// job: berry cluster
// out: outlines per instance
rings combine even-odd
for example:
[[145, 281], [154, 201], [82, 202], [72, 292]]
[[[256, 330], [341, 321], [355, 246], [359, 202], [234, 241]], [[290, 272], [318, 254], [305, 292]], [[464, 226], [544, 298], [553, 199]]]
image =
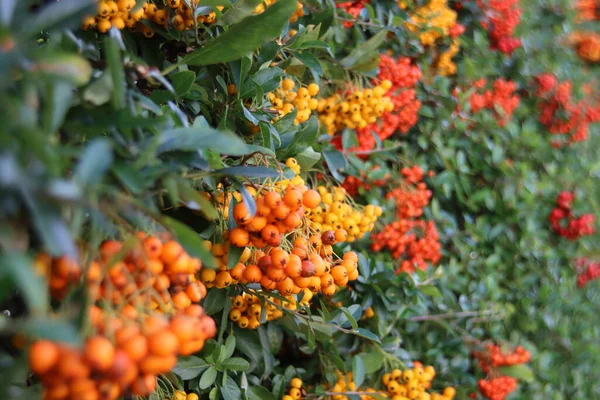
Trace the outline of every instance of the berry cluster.
[[[457, 13], [449, 7], [446, 0], [431, 0], [426, 4], [417, 8], [412, 12], [406, 26], [411, 32], [417, 32], [419, 39], [424, 46], [433, 46], [437, 40], [450, 35], [450, 30], [456, 25], [457, 19]], [[406, 7], [405, 2], [402, 2], [402, 6]]]
[[491, 344], [487, 344], [484, 351], [480, 352], [473, 352], [473, 356], [479, 360], [479, 366], [484, 373], [489, 374], [492, 368], [521, 364], [529, 362], [531, 358], [531, 353], [519, 345], [512, 353], [504, 353], [499, 345]]
[[[471, 111], [476, 114], [483, 110], [490, 110], [497, 120], [499, 126], [504, 127], [511, 120], [513, 113], [520, 103], [520, 96], [516, 93], [516, 83], [499, 78], [493, 84], [491, 88], [484, 89], [487, 84], [486, 79], [481, 79], [473, 83], [473, 87], [479, 90], [479, 92], [474, 92], [468, 100], [469, 102]], [[455, 97], [458, 91], [459, 90], [455, 90]]]
[[574, 45], [578, 55], [583, 60], [590, 63], [596, 63], [600, 62], [600, 34], [593, 32], [577, 32], [571, 35], [571, 40]]
[[[396, 400], [423, 399], [436, 400], [453, 400], [456, 395], [456, 390], [452, 387], [446, 387], [442, 393], [428, 392], [431, 386], [436, 373], [434, 367], [430, 366], [424, 366], [418, 362], [414, 362], [414, 367], [403, 371], [399, 369], [395, 369], [390, 372], [383, 375], [382, 382], [384, 389], [379, 391], [372, 388], [357, 388], [353, 380], [353, 375], [351, 372], [344, 374], [340, 371], [336, 371], [338, 377], [337, 381], [328, 391], [339, 394], [332, 395], [333, 400], [347, 400], [349, 397], [341, 393], [358, 391], [367, 393], [360, 398], [367, 399], [390, 398]], [[372, 397], [368, 393], [373, 393]]]
[[491, 43], [490, 50], [497, 50], [505, 54], [510, 56], [514, 50], [521, 46], [520, 38], [514, 37], [514, 33], [521, 20], [521, 8], [518, 0], [477, 0], [477, 5], [484, 13], [485, 19], [481, 24], [489, 33]]
[[[296, 9], [289, 19], [289, 22], [292, 23], [296, 22], [299, 18], [305, 15], [303, 5], [300, 1], [296, 1]], [[253, 14], [259, 14], [263, 12], [267, 8], [278, 0], [263, 0], [263, 2], [256, 7]], [[289, 35], [292, 36], [294, 35]]]
[[292, 310], [296, 310], [298, 305], [305, 306], [309, 305], [310, 300], [313, 295], [310, 290], [305, 289], [301, 292], [302, 300], [298, 302], [293, 294], [284, 297], [288, 300], [285, 301], [275, 298], [264, 304], [264, 308], [261, 304], [261, 297], [251, 294], [243, 293], [232, 298], [232, 308], [229, 314], [229, 320], [237, 323], [240, 328], [256, 329], [260, 324], [260, 319], [264, 309], [265, 316], [267, 322], [281, 318], [284, 315], [282, 309]]
[[300, 378], [294, 377], [290, 382], [290, 388], [287, 394], [282, 397], [281, 400], [297, 400], [303, 397], [305, 392], [303, 388], [303, 383]]
[[578, 259], [576, 265], [576, 266], [579, 271], [577, 279], [577, 283], [578, 287], [582, 287], [586, 285], [590, 281], [595, 279], [600, 278], [600, 262], [594, 262], [590, 260], [586, 259]]
[[441, 259], [441, 246], [438, 233], [434, 222], [418, 219], [423, 213], [423, 208], [428, 205], [432, 195], [430, 191], [422, 180], [424, 176], [423, 170], [417, 166], [410, 168], [403, 168], [401, 172], [405, 179], [400, 186], [387, 194], [387, 198], [394, 199], [396, 206], [397, 220], [385, 226], [383, 231], [372, 234], [371, 238], [372, 242], [371, 247], [375, 252], [384, 249], [389, 250], [394, 258], [401, 260], [400, 265], [396, 271], [398, 273], [403, 272], [412, 273], [417, 268], [425, 271], [428, 262], [434, 265]]
[[[264, 291], [277, 291], [283, 296], [298, 294], [308, 288], [313, 293], [320, 292], [326, 295], [333, 295], [338, 287], [345, 287], [348, 282], [358, 278], [357, 255], [351, 251], [340, 258], [333, 253], [333, 245], [353, 238], [361, 232], [357, 222], [345, 223], [340, 226], [326, 225], [335, 229], [323, 230], [323, 224], [312, 220], [319, 210], [329, 212], [329, 207], [336, 207], [336, 212], [349, 212], [342, 203], [345, 193], [336, 194], [336, 201], [331, 193], [320, 187], [324, 200], [319, 192], [306, 187], [301, 177], [297, 176], [292, 179], [286, 179], [273, 183], [265, 182], [260, 186], [247, 186], [248, 190], [255, 200], [256, 212], [253, 216], [238, 192], [231, 196], [239, 202], [233, 208], [232, 218], [236, 225], [223, 233], [227, 243], [211, 245], [211, 252], [218, 258], [219, 272], [202, 271], [201, 280], [209, 287], [216, 286], [221, 288], [236, 284], [259, 283]], [[233, 269], [229, 269], [229, 246], [243, 248], [241, 255]], [[223, 214], [228, 216], [229, 196], [213, 194], [218, 206], [222, 206]], [[354, 221], [353, 216], [368, 221], [367, 228], [372, 222], [369, 216], [353, 212], [349, 215], [343, 214], [348, 221]], [[301, 171], [296, 159], [288, 159], [286, 163], [296, 173]], [[343, 226], [350, 230], [350, 235]]]
[[481, 394], [487, 398], [491, 400], [503, 400], [512, 392], [517, 388], [517, 381], [515, 378], [507, 376], [501, 376], [496, 378], [490, 379], [483, 379], [478, 381], [478, 387]]
[[318, 94], [320, 89], [318, 85], [313, 82], [306, 87], [301, 87], [294, 91], [295, 85], [293, 79], [287, 78], [281, 81], [279, 88], [274, 92], [270, 92], [268, 95], [274, 110], [278, 110], [280, 118], [296, 110], [297, 114], [294, 122], [297, 125], [308, 120], [311, 116], [311, 112], [317, 109], [319, 102], [314, 96]]
[[353, 21], [343, 21], [343, 26], [346, 28], [351, 28], [354, 24], [355, 20], [357, 20], [359, 15], [364, 8], [366, 4], [370, 3], [370, 0], [356, 0], [350, 1], [340, 2], [336, 3], [336, 7], [343, 10], [343, 11], [350, 16]]
[[188, 393], [182, 390], [176, 390], [171, 398], [172, 399], [163, 399], [166, 400], [199, 400], [199, 396], [197, 394], [192, 392]]
[[348, 194], [353, 197], [359, 195], [359, 189], [361, 188], [365, 191], [369, 191], [374, 187], [383, 187], [388, 182], [390, 175], [387, 171], [383, 170], [379, 165], [374, 165], [368, 172], [360, 171], [360, 177], [352, 176], [347, 176], [342, 185]]
[[596, 101], [595, 104], [591, 101], [586, 99], [576, 102], [572, 98], [572, 85], [570, 81], [558, 82], [555, 76], [549, 73], [545, 73], [536, 77], [536, 81], [538, 88], [536, 94], [541, 99], [538, 105], [540, 112], [539, 121], [546, 126], [549, 132], [553, 135], [563, 135], [566, 140], [553, 142], [553, 147], [559, 147], [570, 144], [587, 140], [589, 133], [589, 125], [600, 121], [600, 102]]
[[[136, 0], [99, 0], [97, 8], [97, 16], [87, 16], [82, 23], [82, 30], [89, 30], [95, 29], [99, 32], [106, 33], [113, 27], [121, 30], [126, 27], [133, 31], [141, 32], [147, 37], [154, 37], [154, 30], [142, 22], [146, 20], [167, 29], [171, 27], [179, 31], [195, 29], [198, 24], [213, 24], [216, 20], [216, 14], [212, 12], [194, 17], [198, 1], [191, 0], [192, 7], [188, 6], [184, 0], [169, 0], [165, 1], [166, 6], [161, 3], [144, 2], [142, 7], [136, 9]], [[219, 6], [220, 11], [224, 7]]]
[[338, 94], [320, 100], [317, 108], [319, 119], [325, 127], [329, 135], [333, 136], [345, 128], [353, 129], [360, 128], [365, 128], [368, 124], [372, 124], [387, 111], [389, 112], [394, 109], [394, 104], [390, 98], [385, 95], [393, 85], [389, 80], [384, 80], [375, 87], [361, 90], [360, 89], [348, 90], [342, 97]]
[[[557, 196], [557, 206], [551, 212], [548, 218], [553, 231], [559, 235], [567, 238], [570, 240], [575, 240], [587, 235], [592, 235], [595, 230], [594, 226], [595, 218], [593, 214], [585, 214], [578, 217], [574, 217], [572, 210], [572, 203], [575, 198], [574, 192], [564, 191]], [[567, 221], [565, 226], [564, 220]]]
[[[94, 304], [89, 310], [91, 331], [82, 348], [44, 340], [34, 342], [29, 352], [30, 370], [40, 377], [45, 389], [44, 399], [115, 399], [123, 395], [145, 396], [155, 390], [157, 375], [166, 373], [174, 367], [179, 355], [189, 355], [202, 349], [206, 340], [217, 334], [214, 321], [204, 314], [202, 307], [196, 304], [205, 294], [204, 286], [196, 281], [195, 274], [201, 267], [199, 260], [189, 256], [178, 243], [166, 237], [159, 238], [138, 234], [139, 244], [128, 250], [120, 241], [105, 241], [100, 248], [100, 259], [91, 262], [85, 271], [76, 263], [64, 258], [53, 260], [43, 254], [36, 260], [36, 269], [49, 272], [51, 291], [56, 295], [63, 296], [68, 285], [84, 277]], [[125, 253], [123, 260], [118, 260], [120, 253]]]
[[[421, 102], [417, 99], [415, 87], [422, 75], [420, 68], [416, 65], [412, 64], [410, 58], [400, 56], [397, 60], [383, 53], [380, 58], [379, 72], [377, 80], [382, 81], [388, 81], [392, 84], [386, 96], [390, 98], [393, 105], [393, 109], [382, 114], [379, 122], [370, 123], [366, 126], [356, 128], [357, 146], [345, 150], [352, 151], [364, 151], [373, 149], [376, 145], [376, 140], [373, 135], [377, 135], [382, 142], [398, 131], [404, 134], [417, 123]], [[333, 143], [338, 149], [342, 149], [342, 137], [335, 137]]]
[[577, 13], [577, 17], [578, 21], [591, 21], [600, 20], [600, 0], [576, 0], [575, 8]]
[[[382, 208], [378, 206], [368, 205], [361, 209], [357, 205], [353, 205], [347, 195], [346, 190], [342, 187], [333, 187], [330, 189], [320, 185], [317, 189], [321, 197], [321, 205], [317, 207], [307, 211], [306, 216], [310, 226], [318, 232], [334, 231], [336, 235], [336, 240], [342, 242], [352, 242], [363, 237], [367, 233], [372, 231], [378, 218], [382, 213]], [[345, 238], [339, 230], [343, 230], [348, 234]]]

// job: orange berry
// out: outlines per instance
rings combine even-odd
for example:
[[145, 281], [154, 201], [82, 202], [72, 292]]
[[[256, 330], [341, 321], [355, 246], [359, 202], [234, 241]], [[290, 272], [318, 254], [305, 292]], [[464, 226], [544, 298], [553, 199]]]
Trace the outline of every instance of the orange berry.
[[265, 226], [261, 232], [261, 236], [263, 240], [265, 240], [268, 244], [273, 245], [277, 245], [279, 244], [281, 240], [279, 231], [275, 225], [270, 224]]
[[276, 249], [270, 252], [270, 254], [272, 265], [279, 268], [285, 268], [285, 267], [289, 261], [290, 257], [288, 253], [284, 250], [280, 249]]
[[148, 258], [154, 259], [158, 259], [160, 256], [162, 251], [162, 247], [163, 247], [162, 243], [158, 238], [154, 237], [149, 237], [144, 240], [143, 244]]
[[268, 192], [264, 197], [265, 205], [271, 209], [272, 210], [279, 206], [282, 202], [282, 199], [280, 194], [272, 191], [273, 192]]
[[106, 338], [101, 336], [96, 336], [87, 340], [85, 344], [84, 352], [86, 360], [87, 360], [92, 368], [99, 371], [104, 371], [108, 370], [114, 361], [115, 351], [113, 344]]
[[148, 395], [153, 392], [156, 388], [156, 375], [147, 374], [137, 378], [131, 387], [132, 394], [144, 397]]
[[336, 240], [335, 232], [331, 230], [329, 230], [322, 233], [321, 238], [322, 243], [326, 245], [331, 245], [335, 244]]
[[315, 268], [314, 264], [310, 261], [309, 260], [305, 260], [304, 262], [303, 260], [301, 265], [302, 271], [301, 276], [307, 278], [305, 277], [310, 277], [314, 276], [316, 271]]
[[277, 289], [281, 295], [287, 296], [292, 294], [294, 290], [294, 286], [295, 286], [294, 282], [291, 278], [287, 277], [286, 278], [277, 284]]
[[236, 227], [229, 232], [229, 239], [231, 243], [237, 247], [243, 247], [247, 246], [250, 242], [250, 237], [248, 231], [240, 227]]
[[50, 371], [55, 366], [59, 359], [59, 350], [56, 344], [48, 340], [39, 340], [32, 345], [29, 350], [29, 365], [32, 372], [38, 375], [43, 375]]
[[269, 279], [275, 282], [280, 282], [284, 280], [287, 276], [284, 269], [278, 267], [272, 266], [267, 269], [266, 274]]
[[286, 191], [283, 198], [283, 202], [292, 210], [297, 210], [302, 206], [303, 200], [303, 195], [299, 190], [293, 189], [291, 189]]
[[288, 277], [292, 278], [296, 278], [301, 276], [302, 272], [302, 262], [299, 256], [295, 254], [290, 254], [288, 261], [285, 266], [285, 272]]
[[347, 240], [348, 234], [346, 230], [344, 229], [336, 229], [334, 233], [335, 237], [335, 241], [339, 243], [345, 242]]
[[260, 281], [263, 275], [260, 269], [257, 265], [250, 265], [245, 268], [244, 272], [244, 276], [245, 280], [249, 283], [255, 283]]
[[166, 264], [170, 264], [176, 261], [183, 252], [183, 247], [177, 242], [172, 240], [165, 243], [162, 248], [161, 256], [161, 260]]
[[252, 217], [247, 207], [244, 203], [239, 203], [234, 207], [233, 212], [233, 217], [237, 224], [241, 226], [244, 225], [250, 221]]
[[332, 268], [331, 273], [337, 285], [338, 281], [343, 281], [344, 278], [347, 278], [347, 271], [345, 267], [341, 265], [336, 265], [336, 266]]
[[176, 352], [179, 346], [179, 342], [176, 335], [168, 329], [162, 329], [148, 337], [148, 346], [150, 354], [162, 357], [172, 355]]
[[235, 280], [239, 281], [243, 279], [244, 271], [246, 267], [245, 266], [245, 265], [240, 262], [241, 263], [236, 264], [236, 265], [230, 272], [231, 277]]
[[314, 209], [315, 208], [319, 205], [321, 201], [321, 197], [320, 195], [317, 191], [313, 190], [308, 190], [303, 194], [302, 198], [302, 202], [304, 206], [310, 209]]
[[190, 299], [184, 291], [181, 291], [176, 294], [172, 296], [172, 301], [174, 306], [176, 310], [181, 310], [186, 308], [191, 305], [191, 301]]
[[138, 362], [142, 360], [148, 353], [148, 345], [147, 338], [142, 335], [135, 335], [124, 342], [120, 347], [127, 355], [133, 362]]

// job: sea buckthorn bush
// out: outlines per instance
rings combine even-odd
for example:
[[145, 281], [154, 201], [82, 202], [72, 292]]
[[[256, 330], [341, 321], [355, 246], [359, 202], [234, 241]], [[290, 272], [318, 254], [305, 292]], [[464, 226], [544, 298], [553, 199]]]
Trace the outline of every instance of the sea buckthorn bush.
[[424, 400], [483, 399], [502, 400], [599, 399], [598, 297], [598, 124], [600, 120], [598, 0], [467, 1], [449, 0], [327, 1], [316, 0], [0, 0], [0, 283], [1, 399], [86, 400], [236, 400], [363, 399]]

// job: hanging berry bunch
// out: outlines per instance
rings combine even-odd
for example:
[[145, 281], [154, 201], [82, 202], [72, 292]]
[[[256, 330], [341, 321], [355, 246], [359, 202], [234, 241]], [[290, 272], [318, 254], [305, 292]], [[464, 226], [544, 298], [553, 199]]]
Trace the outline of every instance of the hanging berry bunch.
[[531, 360], [531, 355], [527, 350], [520, 346], [516, 348], [513, 352], [504, 352], [501, 347], [495, 344], [487, 344], [484, 350], [479, 352], [473, 352], [473, 356], [479, 361], [479, 365], [482, 371], [487, 375], [487, 379], [483, 379], [479, 380], [478, 385], [480, 392], [487, 398], [491, 400], [502, 400], [517, 388], [517, 380], [512, 377], [500, 375], [498, 368], [514, 365], [527, 363]]
[[561, 135], [565, 139], [560, 141], [555, 140], [552, 144], [555, 148], [587, 140], [589, 133], [589, 125], [600, 121], [600, 101], [591, 99], [584, 99], [577, 102], [572, 99], [572, 85], [570, 81], [559, 82], [554, 75], [548, 73], [544, 73], [535, 78], [538, 88], [536, 93], [540, 99], [538, 106], [540, 113], [539, 120], [548, 130], [553, 135]]
[[[491, 111], [498, 122], [499, 126], [504, 127], [511, 119], [514, 112], [520, 103], [520, 97], [516, 92], [516, 83], [499, 78], [489, 87], [485, 79], [481, 79], [473, 83], [473, 87], [477, 89], [470, 97], [468, 101], [470, 105], [470, 109], [473, 114], [477, 114], [483, 110], [487, 110]], [[458, 89], [454, 91], [455, 98], [460, 90]], [[483, 90], [488, 86], [487, 90]]]
[[398, 186], [388, 193], [386, 197], [395, 200], [397, 219], [385, 226], [383, 230], [371, 235], [371, 247], [373, 251], [380, 251], [385, 249], [391, 252], [393, 257], [399, 260], [399, 265], [396, 272], [414, 272], [416, 267], [424, 271], [429, 263], [435, 265], [441, 258], [441, 246], [438, 233], [434, 222], [420, 219], [423, 213], [423, 209], [428, 205], [431, 198], [431, 192], [423, 181], [424, 172], [420, 167], [416, 166], [411, 168], [403, 168], [401, 172], [405, 179]]
[[[382, 54], [380, 58], [379, 72], [377, 80], [383, 82], [388, 80], [392, 84], [386, 95], [392, 101], [393, 109], [384, 112], [378, 121], [356, 129], [357, 146], [344, 150], [351, 151], [367, 151], [376, 147], [376, 140], [373, 135], [377, 135], [381, 142], [397, 132], [405, 134], [416, 124], [421, 104], [420, 100], [416, 98], [416, 91], [415, 87], [421, 77], [421, 69], [416, 65], [412, 64], [410, 59], [406, 57], [401, 57], [396, 60], [389, 56]], [[332, 141], [335, 147], [342, 150], [342, 139], [339, 135]]]
[[290, 387], [287, 394], [282, 397], [281, 400], [296, 400], [301, 398], [306, 395], [306, 391], [303, 387], [303, 383], [301, 379], [297, 377], [293, 377], [290, 381], [289, 385]]
[[[193, 0], [187, 3], [181, 0], [169, 0], [164, 2], [144, 2], [141, 7], [136, 7], [136, 0], [99, 0], [97, 8], [97, 15], [86, 17], [82, 24], [82, 30], [96, 30], [101, 33], [106, 33], [113, 27], [122, 30], [128, 28], [133, 31], [141, 33], [148, 38], [154, 36], [153, 24], [166, 29], [175, 29], [180, 32], [195, 29], [198, 24], [213, 24], [216, 20], [216, 15], [213, 11], [203, 15], [197, 15], [196, 11], [199, 1]], [[223, 10], [223, 6], [218, 6], [219, 10]], [[145, 25], [145, 21], [152, 22]]]
[[576, 32], [571, 35], [571, 41], [581, 59], [589, 63], [596, 63], [600, 62], [600, 34], [588, 31], [584, 31], [580, 32]]
[[296, 117], [294, 123], [297, 125], [308, 120], [310, 118], [312, 111], [317, 110], [319, 101], [314, 97], [318, 95], [320, 89], [318, 85], [313, 82], [306, 87], [301, 87], [295, 90], [295, 83], [292, 79], [288, 78], [281, 81], [280, 87], [275, 91], [268, 94], [270, 100], [274, 110], [278, 111], [280, 118], [296, 110]]
[[600, 0], [576, 0], [575, 5], [575, 9], [577, 13], [577, 19], [579, 22], [600, 20]]
[[336, 8], [341, 9], [350, 19], [343, 22], [343, 26], [346, 28], [352, 27], [363, 9], [364, 9], [365, 5], [370, 3], [370, 0], [356, 0], [352, 1], [348, 1], [340, 2], [336, 3]]
[[[115, 400], [121, 396], [146, 396], [156, 389], [156, 376], [168, 372], [176, 365], [178, 355], [189, 355], [202, 349], [205, 342], [216, 334], [215, 323], [197, 303], [204, 295], [203, 285], [195, 281], [195, 274], [201, 267], [200, 261], [189, 256], [178, 243], [166, 237], [153, 237], [138, 233], [139, 244], [129, 250], [119, 241], [105, 241], [100, 248], [100, 257], [90, 263], [85, 270], [75, 262], [64, 258], [54, 260], [44, 255], [38, 257], [36, 270], [48, 271], [51, 293], [62, 297], [67, 286], [83, 279], [89, 290], [93, 304], [89, 310], [91, 328], [81, 347], [45, 340], [35, 341], [29, 350], [29, 364], [32, 372], [38, 375], [44, 385], [44, 399], [104, 399]], [[121, 253], [125, 254], [123, 261], [116, 261]]]
[[386, 94], [392, 86], [392, 82], [388, 80], [384, 80], [373, 88], [361, 89], [352, 89], [348, 90], [342, 95], [336, 94], [327, 98], [319, 100], [317, 111], [318, 111], [319, 119], [323, 124], [329, 135], [333, 136], [346, 128], [350, 129], [363, 128], [370, 124], [374, 124], [386, 111], [389, 112], [394, 109], [394, 104], [390, 98]]
[[578, 287], [582, 287], [586, 285], [590, 281], [600, 278], [600, 262], [593, 261], [585, 258], [582, 258], [576, 261], [576, 268], [578, 271], [577, 283]]
[[592, 235], [595, 231], [594, 225], [595, 221], [594, 214], [585, 214], [578, 217], [574, 217], [572, 210], [572, 204], [575, 198], [574, 192], [564, 191], [557, 196], [557, 206], [551, 212], [548, 218], [553, 231], [559, 235], [565, 237], [570, 240], [575, 240], [587, 235]]
[[521, 20], [521, 8], [518, 0], [477, 0], [477, 4], [483, 12], [485, 16], [485, 20], [480, 24], [488, 31], [491, 43], [490, 50], [497, 50], [509, 56], [514, 52], [514, 50], [521, 46], [521, 40], [514, 36], [515, 30]]

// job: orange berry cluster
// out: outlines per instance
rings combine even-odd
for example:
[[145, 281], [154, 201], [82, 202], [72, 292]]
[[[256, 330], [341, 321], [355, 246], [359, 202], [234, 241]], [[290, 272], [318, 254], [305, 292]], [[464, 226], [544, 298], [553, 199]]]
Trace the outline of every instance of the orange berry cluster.
[[[225, 233], [228, 243], [212, 245], [211, 252], [220, 258], [219, 263], [220, 272], [203, 270], [200, 278], [208, 286], [226, 287], [232, 284], [259, 283], [264, 291], [277, 291], [283, 296], [298, 294], [308, 288], [313, 293], [320, 292], [326, 295], [333, 295], [338, 287], [345, 287], [348, 282], [358, 278], [357, 256], [354, 252], [345, 253], [341, 259], [333, 253], [333, 245], [347, 240], [349, 236], [345, 229], [318, 231], [312, 224], [306, 215], [320, 207], [322, 200], [318, 191], [308, 189], [300, 177], [282, 180], [275, 183], [265, 184], [259, 188], [248, 187], [255, 200], [256, 212], [253, 216], [241, 196], [232, 196], [239, 201], [233, 208], [233, 219], [238, 226], [232, 227]], [[228, 271], [228, 245], [244, 249], [238, 263]], [[294, 159], [289, 159], [286, 164], [295, 172], [299, 172], [300, 168]], [[224, 210], [228, 209], [229, 196], [218, 195]]]
[[[50, 277], [50, 288], [53, 295], [63, 297], [69, 285], [84, 277], [94, 304], [89, 311], [93, 333], [86, 338], [82, 348], [43, 340], [34, 343], [29, 352], [30, 369], [41, 378], [45, 388], [44, 400], [85, 399], [114, 399], [124, 395], [146, 396], [156, 389], [156, 375], [168, 372], [174, 367], [178, 355], [189, 355], [201, 350], [206, 340], [216, 335], [215, 323], [198, 304], [191, 304], [201, 300], [206, 290], [203, 284], [196, 281], [195, 274], [201, 267], [200, 261], [188, 255], [179, 243], [166, 237], [160, 238], [138, 233], [139, 244], [128, 250], [120, 241], [106, 241], [100, 246], [100, 258], [91, 262], [85, 272], [78, 264], [64, 257], [55, 260], [43, 255], [37, 258], [36, 268], [46, 271]], [[125, 253], [122, 261], [116, 261], [121, 253]]]
[[[516, 83], [499, 78], [493, 84], [491, 88], [483, 90], [487, 86], [487, 82], [484, 78], [474, 82], [472, 86], [483, 92], [474, 92], [468, 100], [470, 105], [471, 111], [476, 114], [483, 110], [491, 110], [498, 122], [499, 126], [504, 127], [510, 121], [515, 110], [520, 105], [520, 96], [516, 93]], [[459, 90], [454, 90], [455, 97]], [[502, 110], [500, 113], [498, 110]]]
[[512, 353], [504, 353], [500, 347], [500, 346], [493, 344], [487, 344], [484, 351], [480, 352], [473, 352], [473, 356], [479, 360], [479, 365], [483, 372], [487, 374], [494, 368], [526, 363], [530, 361], [531, 357], [531, 353], [519, 345]]
[[297, 112], [295, 120], [295, 125], [307, 121], [310, 117], [313, 111], [317, 109], [319, 102], [314, 96], [318, 94], [320, 89], [318, 85], [313, 82], [306, 87], [300, 87], [295, 92], [295, 82], [289, 78], [285, 78], [281, 83], [279, 88], [274, 92], [267, 93], [274, 110], [279, 112], [279, 118], [284, 116], [296, 110]]
[[75, 261], [65, 256], [53, 259], [45, 254], [40, 254], [36, 259], [36, 269], [48, 277], [50, 292], [54, 298], [61, 299], [68, 291], [70, 284], [78, 282], [82, 276], [89, 287], [92, 300], [108, 302], [115, 305], [125, 304], [123, 310], [133, 317], [138, 314], [136, 310], [142, 305], [168, 313], [174, 309], [181, 310], [192, 304], [200, 301], [206, 294], [206, 289], [202, 283], [196, 280], [195, 274], [202, 268], [200, 260], [189, 255], [178, 242], [169, 239], [167, 235], [163, 235], [163, 239], [138, 233], [139, 244], [129, 251], [122, 260], [116, 261], [118, 254], [124, 250], [122, 242], [110, 240], [103, 243], [100, 247], [100, 258], [89, 263], [85, 270]]
[[541, 99], [538, 105], [540, 112], [539, 120], [548, 130], [553, 135], [561, 135], [567, 138], [561, 141], [553, 141], [552, 145], [556, 148], [578, 142], [587, 140], [589, 133], [589, 125], [600, 121], [600, 102], [598, 99], [592, 100], [584, 99], [576, 103], [572, 98], [572, 85], [570, 81], [559, 82], [553, 74], [548, 73], [544, 73], [535, 78], [538, 88], [536, 94]]
[[382, 378], [382, 383], [385, 389], [383, 390], [377, 390], [373, 388], [357, 388], [353, 380], [353, 375], [351, 372], [344, 374], [337, 370], [338, 381], [328, 390], [331, 392], [340, 394], [333, 394], [331, 398], [334, 400], [348, 400], [349, 398], [344, 392], [357, 392], [373, 393], [373, 395], [365, 394], [361, 396], [361, 399], [370, 400], [370, 399], [389, 398], [393, 400], [426, 399], [431, 400], [453, 400], [456, 394], [456, 390], [452, 387], [446, 387], [442, 393], [428, 392], [431, 386], [436, 373], [434, 367], [430, 366], [423, 366], [420, 362], [415, 362], [413, 368], [404, 370], [396, 369], [384, 374]]
[[295, 377], [290, 380], [290, 388], [286, 395], [282, 396], [281, 400], [297, 400], [303, 397], [305, 391], [303, 388], [303, 381], [299, 378]]
[[[401, 57], [396, 60], [383, 53], [380, 58], [379, 72], [377, 80], [382, 81], [390, 81], [392, 84], [386, 96], [390, 98], [393, 104], [393, 109], [384, 113], [381, 117], [379, 123], [375, 122], [369, 124], [363, 128], [357, 128], [356, 133], [358, 146], [346, 150], [353, 151], [357, 150], [361, 151], [375, 149], [376, 143], [373, 133], [377, 135], [382, 142], [398, 131], [403, 134], [407, 133], [416, 123], [418, 119], [418, 113], [421, 107], [421, 102], [416, 97], [415, 87], [422, 75], [419, 67], [412, 64], [410, 59], [406, 57]], [[339, 135], [332, 141], [335, 147], [342, 150], [342, 139]]]
[[[303, 4], [298, 0], [296, 4], [296, 9], [289, 19], [289, 22], [292, 23], [296, 22], [299, 18], [305, 15], [304, 10]], [[263, 12], [267, 8], [278, 0], [263, 0], [263, 4], [259, 4], [254, 10], [254, 14], [259, 14]], [[289, 35], [292, 36], [294, 35]]]
[[321, 205], [309, 210], [305, 213], [309, 226], [319, 233], [330, 231], [334, 231], [337, 242], [352, 242], [363, 237], [367, 233], [372, 231], [379, 216], [381, 216], [383, 210], [378, 206], [368, 205], [361, 209], [351, 203], [346, 191], [343, 187], [333, 187], [328, 190], [324, 185], [317, 188], [321, 198]]
[[392, 86], [392, 82], [388, 80], [384, 80], [375, 87], [362, 90], [359, 89], [349, 90], [342, 96], [338, 94], [319, 100], [317, 110], [321, 122], [325, 127], [328, 134], [332, 136], [346, 128], [353, 129], [360, 128], [364, 128], [369, 124], [375, 123], [386, 111], [389, 112], [394, 109], [394, 105], [391, 99], [385, 95]]
[[600, 0], [576, 0], [575, 7], [577, 14], [577, 19], [579, 22], [600, 20]]
[[480, 393], [485, 397], [491, 400], [503, 400], [512, 392], [517, 389], [517, 381], [515, 378], [507, 376], [500, 376], [500, 377], [478, 381], [478, 385]]
[[354, 197], [359, 195], [359, 188], [363, 188], [365, 191], [369, 191], [374, 187], [382, 187], [387, 183], [391, 175], [387, 172], [382, 173], [381, 166], [375, 165], [369, 172], [361, 171], [360, 173], [360, 177], [352, 176], [347, 176], [342, 185], [350, 196]]
[[199, 400], [199, 396], [195, 393], [192, 392], [188, 393], [182, 390], [176, 390], [173, 395], [170, 399], [165, 398], [164, 400]]
[[292, 310], [296, 310], [298, 305], [304, 306], [308, 305], [313, 295], [308, 289], [304, 289], [301, 294], [303, 297], [299, 303], [293, 295], [285, 296], [286, 301], [276, 298], [264, 303], [264, 308], [261, 304], [261, 298], [253, 294], [243, 293], [232, 298], [232, 308], [229, 313], [229, 320], [237, 323], [240, 328], [256, 329], [260, 324], [261, 315], [264, 311], [267, 322], [281, 318], [284, 315], [282, 309]]
[[400, 264], [395, 273], [405, 272], [410, 273], [417, 269], [426, 270], [428, 261], [434, 266], [441, 258], [441, 246], [438, 233], [434, 222], [418, 219], [423, 213], [423, 208], [428, 205], [431, 197], [431, 192], [422, 180], [424, 176], [423, 170], [417, 166], [410, 168], [403, 168], [401, 172], [405, 179], [401, 187], [395, 189], [388, 193], [387, 198], [395, 199], [397, 220], [385, 226], [383, 231], [372, 234], [371, 239], [371, 247], [373, 251], [389, 250], [394, 258], [401, 260]]
[[[213, 24], [216, 20], [216, 14], [212, 12], [208, 14], [196, 16], [194, 21], [195, 10], [198, 5], [199, 0], [190, 0], [192, 7], [189, 7], [184, 0], [165, 0], [166, 7], [162, 2], [144, 2], [142, 7], [136, 8], [136, 0], [99, 0], [97, 7], [97, 16], [87, 16], [82, 23], [82, 30], [90, 30], [94, 29], [101, 33], [107, 33], [112, 27], [122, 30], [126, 28], [143, 33], [148, 39], [156, 34], [152, 28], [142, 22], [146, 20], [167, 29], [171, 27], [179, 31], [193, 30], [197, 24]], [[218, 9], [224, 9], [220, 5]]]
[[487, 344], [484, 351], [480, 352], [473, 352], [473, 356], [478, 359], [480, 367], [484, 373], [492, 376], [496, 376], [495, 378], [479, 380], [478, 385], [480, 392], [486, 397], [491, 400], [504, 400], [505, 397], [517, 388], [517, 379], [506, 376], [499, 376], [495, 368], [525, 363], [529, 362], [531, 358], [531, 354], [521, 346], [517, 347], [514, 352], [505, 354], [500, 347], [494, 344]]
[[600, 34], [593, 32], [577, 32], [571, 35], [571, 40], [574, 45], [578, 55], [583, 60], [590, 63], [596, 63], [600, 62]]

